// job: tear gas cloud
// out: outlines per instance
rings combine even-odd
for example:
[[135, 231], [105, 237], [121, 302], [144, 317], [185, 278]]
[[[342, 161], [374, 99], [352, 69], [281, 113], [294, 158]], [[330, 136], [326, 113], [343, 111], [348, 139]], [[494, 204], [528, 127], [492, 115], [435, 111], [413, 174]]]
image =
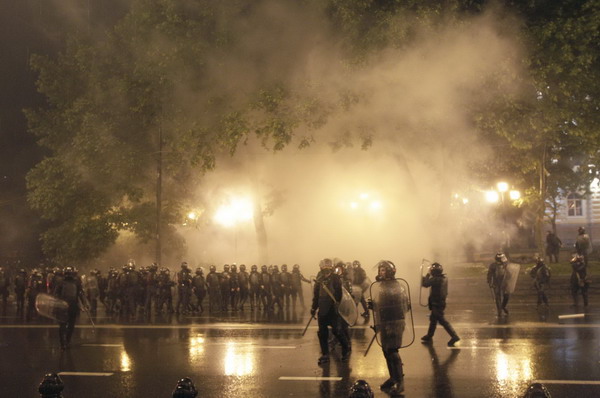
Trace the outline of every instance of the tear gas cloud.
[[[457, 26], [441, 27], [418, 33], [409, 47], [384, 49], [362, 66], [350, 66], [333, 31], [320, 13], [297, 4], [266, 2], [234, 23], [240, 34], [236, 51], [216, 55], [207, 63], [208, 83], [202, 93], [179, 87], [182, 108], [194, 113], [211, 94], [211, 88], [239, 94], [239, 99], [269, 81], [283, 81], [297, 93], [319, 97], [324, 105], [339, 103], [339, 92], [358, 93], [359, 100], [347, 110], [331, 106], [325, 123], [317, 131], [300, 130], [299, 135], [312, 135], [316, 141], [309, 149], [297, 150], [293, 143], [278, 153], [267, 152], [252, 138], [238, 149], [235, 157], [220, 156], [216, 170], [197, 176], [198, 207], [207, 209], [230, 195], [247, 195], [262, 199], [271, 192], [280, 192], [282, 200], [270, 215], [264, 217], [268, 246], [267, 259], [260, 258], [255, 227], [250, 221], [231, 228], [224, 228], [214, 224], [208, 211], [202, 214], [198, 228], [180, 227], [187, 244], [187, 258], [165, 260], [173, 265], [184, 259], [192, 266], [214, 264], [220, 268], [224, 263], [253, 264], [300, 264], [306, 275], [316, 273], [318, 261], [325, 257], [339, 257], [345, 261], [360, 260], [368, 270], [381, 258], [396, 262], [400, 274], [415, 274], [423, 257], [449, 265], [462, 256], [465, 242], [481, 248], [489, 231], [499, 229], [485, 209], [452, 208], [448, 201], [454, 193], [476, 192], [478, 188], [470, 177], [469, 163], [484, 160], [491, 153], [478, 139], [479, 134], [469, 114], [469, 109], [501, 93], [520, 89], [511, 85], [510, 76], [522, 74], [518, 66], [519, 48], [491, 11]], [[350, 201], [361, 203], [360, 193], [367, 193], [379, 200], [380, 209], [351, 208]], [[123, 248], [123, 238], [108, 256], [118, 253], [140, 253], [139, 248]], [[138, 256], [138, 265], [153, 261], [153, 250], [149, 248], [147, 258]], [[366, 138], [373, 143], [364, 151], [359, 142]], [[476, 210], [479, 222], [473, 225], [468, 222]], [[477, 205], [476, 198], [470, 197], [470, 205]]]

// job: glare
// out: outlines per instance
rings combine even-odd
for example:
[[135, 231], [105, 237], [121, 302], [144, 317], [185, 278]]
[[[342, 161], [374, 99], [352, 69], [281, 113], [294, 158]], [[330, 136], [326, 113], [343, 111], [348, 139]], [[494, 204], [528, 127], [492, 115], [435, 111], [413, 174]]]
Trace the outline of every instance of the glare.
[[194, 212], [190, 212], [190, 214], [189, 212], [187, 216], [188, 218], [188, 219], [192, 220], [196, 220], [198, 217], [198, 215]]
[[509, 196], [511, 200], [516, 200], [520, 199], [521, 196], [519, 191], [517, 190], [512, 190], [509, 192]]
[[357, 209], [358, 207], [358, 203], [356, 202], [350, 202], [350, 208], [353, 209]]
[[252, 346], [242, 348], [232, 342], [227, 344], [224, 362], [224, 371], [226, 376], [244, 376], [254, 372], [254, 364], [255, 358]]
[[252, 219], [253, 215], [253, 205], [251, 200], [247, 198], [238, 198], [230, 201], [229, 203], [218, 208], [214, 216], [214, 221], [226, 227], [230, 227], [242, 222]]
[[205, 341], [204, 337], [200, 336], [196, 336], [198, 337], [194, 337], [190, 338], [189, 350], [190, 360], [194, 361], [195, 360], [199, 359], [199, 358], [204, 351], [204, 345]]
[[120, 357], [120, 370], [123, 372], [127, 372], [131, 371], [131, 360], [126, 351], [122, 349]]
[[509, 187], [507, 182], [499, 182], [498, 181], [497, 186], [498, 191], [503, 193], [504, 192], [508, 191]]
[[382, 205], [380, 201], [373, 201], [372, 203], [371, 201], [370, 208], [373, 210], [378, 210], [382, 208]]
[[467, 204], [469, 203], [469, 199], [467, 198], [463, 198], [462, 201], [462, 203], [466, 205]]
[[369, 198], [369, 194], [367, 193], [361, 193], [359, 196], [359, 197], [361, 200], [365, 200]]
[[486, 201], [490, 202], [491, 203], [496, 203], [499, 201], [500, 197], [498, 192], [496, 191], [486, 191], [485, 194]]

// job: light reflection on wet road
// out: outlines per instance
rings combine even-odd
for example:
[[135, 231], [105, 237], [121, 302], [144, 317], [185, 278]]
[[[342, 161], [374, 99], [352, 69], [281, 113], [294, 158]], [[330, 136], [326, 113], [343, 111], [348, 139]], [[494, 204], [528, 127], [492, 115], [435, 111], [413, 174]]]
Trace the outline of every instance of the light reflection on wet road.
[[[367, 357], [362, 356], [373, 334], [366, 324], [352, 328], [353, 355], [348, 363], [339, 362], [339, 351], [328, 366], [320, 367], [316, 364], [319, 349], [315, 322], [304, 338], [300, 337], [309, 314], [299, 312], [278, 314], [272, 317], [262, 314], [237, 314], [233, 316], [160, 319], [151, 325], [115, 324], [109, 319], [98, 319], [96, 332], [81, 319], [71, 349], [63, 354], [58, 348], [57, 326], [41, 321], [34, 325], [15, 324], [14, 319], [2, 318], [0, 324], [0, 381], [3, 397], [38, 397], [37, 386], [46, 371], [73, 372], [63, 376], [66, 397], [170, 397], [177, 380], [185, 376], [192, 377], [203, 397], [344, 397], [354, 381], [363, 377], [375, 387], [377, 397], [387, 396], [377, 388], [388, 376], [380, 347], [373, 346]], [[511, 303], [510, 319], [498, 323], [490, 314], [489, 305], [455, 304], [446, 312], [462, 338], [460, 349], [449, 349], [445, 344], [449, 337], [439, 328], [430, 347], [416, 343], [402, 351], [407, 397], [520, 397], [529, 381], [544, 380], [554, 397], [600, 397], [600, 326], [596, 312], [591, 308], [587, 317], [567, 320], [571, 324], [559, 324], [558, 315], [575, 312], [568, 305], [554, 307], [542, 318], [528, 303]], [[427, 311], [418, 307], [415, 311], [416, 338], [426, 333]]]

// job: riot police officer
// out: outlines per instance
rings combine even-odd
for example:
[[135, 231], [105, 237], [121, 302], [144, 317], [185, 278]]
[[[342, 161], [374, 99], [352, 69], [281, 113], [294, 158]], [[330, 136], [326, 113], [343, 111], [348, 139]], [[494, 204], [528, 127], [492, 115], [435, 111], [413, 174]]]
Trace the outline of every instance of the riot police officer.
[[581, 293], [584, 302], [584, 306], [588, 306], [588, 296], [589, 282], [587, 276], [587, 268], [584, 256], [580, 254], [576, 254], [571, 261], [572, 272], [570, 280], [571, 292], [573, 300], [573, 306], [579, 306], [578, 293]]
[[537, 294], [537, 304], [538, 308], [543, 302], [548, 307], [548, 299], [546, 294], [546, 290], [550, 280], [551, 273], [549, 268], [541, 258], [538, 258], [534, 267], [530, 271], [530, 275], [533, 279], [533, 285], [536, 290]]
[[0, 299], [2, 302], [2, 315], [6, 315], [7, 311], [7, 302], [9, 294], [9, 290], [10, 282], [9, 276], [5, 269], [0, 265]]
[[189, 266], [188, 266], [187, 262], [181, 262], [181, 270], [177, 274], [177, 287], [178, 299], [176, 307], [176, 313], [187, 314], [190, 308], [190, 303], [192, 287], [192, 278]]
[[350, 351], [349, 344], [341, 328], [342, 319], [337, 311], [337, 306], [341, 300], [342, 296], [342, 282], [340, 277], [333, 272], [333, 264], [331, 259], [327, 258], [320, 261], [320, 270], [314, 287], [311, 314], [314, 317], [318, 309], [318, 335], [321, 351], [321, 356], [318, 361], [319, 365], [329, 363], [329, 331], [328, 327], [330, 326], [334, 335], [338, 340], [342, 347], [342, 361], [349, 361]]
[[195, 311], [201, 313], [203, 312], [203, 308], [202, 303], [206, 294], [206, 284], [202, 268], [197, 268], [195, 276], [193, 278], [192, 284], [193, 288], [193, 292], [196, 298], [196, 302]]
[[451, 338], [448, 342], [448, 346], [452, 347], [460, 339], [451, 325], [445, 318], [444, 313], [448, 291], [448, 282], [446, 276], [443, 272], [443, 266], [435, 261], [430, 267], [429, 273], [422, 278], [422, 286], [431, 288], [428, 300], [428, 306], [431, 312], [430, 317], [430, 322], [427, 334], [420, 339], [425, 343], [431, 342], [438, 322], [441, 326], [442, 325]]
[[508, 311], [506, 307], [509, 301], [510, 295], [506, 289], [506, 284], [508, 260], [504, 253], [499, 252], [495, 256], [495, 261], [488, 266], [487, 283], [493, 291], [499, 317], [503, 311], [505, 315], [508, 315]]
[[76, 319], [79, 313], [79, 299], [84, 300], [85, 298], [83, 294], [82, 284], [77, 275], [75, 268], [71, 266], [67, 266], [64, 270], [64, 278], [55, 288], [54, 295], [58, 298], [66, 301], [68, 305], [67, 314], [67, 322], [59, 322], [59, 337], [62, 351], [68, 348], [74, 331]]
[[238, 282], [240, 291], [239, 298], [240, 298], [239, 303], [239, 307], [243, 312], [245, 302], [247, 301], [249, 292], [249, 274], [247, 273], [245, 264], [241, 264], [239, 268], [238, 277]]
[[216, 311], [220, 311], [222, 307], [221, 302], [221, 294], [220, 279], [219, 275], [216, 271], [216, 265], [210, 265], [209, 269], [209, 273], [207, 274], [206, 281], [208, 286], [209, 302], [209, 311], [212, 312]]
[[251, 271], [248, 277], [249, 286], [250, 304], [251, 310], [254, 310], [255, 306], [258, 310], [260, 308], [261, 292], [261, 276], [258, 272], [258, 268], [255, 264], [251, 266]]
[[14, 280], [14, 288], [17, 308], [16, 311], [17, 316], [22, 317], [24, 314], [24, 310], [25, 294], [27, 287], [27, 271], [22, 267], [17, 274]]
[[375, 330], [378, 334], [390, 377], [379, 388], [389, 392], [391, 396], [399, 396], [404, 390], [404, 383], [403, 364], [399, 352], [402, 345], [402, 339], [405, 327], [405, 315], [410, 309], [408, 296], [395, 278], [396, 268], [393, 262], [386, 260], [382, 260], [377, 265], [378, 273], [376, 280], [379, 284], [379, 293], [368, 302], [368, 306], [373, 309], [375, 321]]
[[291, 275], [291, 287], [292, 303], [294, 310], [296, 307], [296, 302], [297, 296], [300, 300], [300, 303], [303, 311], [305, 308], [304, 298], [302, 286], [302, 282], [310, 283], [310, 280], [304, 277], [300, 270], [300, 264], [294, 264]]

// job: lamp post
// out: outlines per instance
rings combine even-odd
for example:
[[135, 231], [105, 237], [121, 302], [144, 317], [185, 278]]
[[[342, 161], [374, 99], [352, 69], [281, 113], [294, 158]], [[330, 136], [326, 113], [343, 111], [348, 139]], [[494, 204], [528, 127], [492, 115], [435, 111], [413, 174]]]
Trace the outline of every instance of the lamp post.
[[[496, 183], [496, 189], [492, 190], [486, 191], [485, 195], [488, 202], [492, 203], [496, 203], [501, 202], [502, 209], [503, 227], [503, 231], [504, 243], [506, 248], [510, 248], [510, 236], [507, 232], [507, 215], [506, 204], [507, 200], [510, 199], [511, 203], [519, 199], [520, 199], [520, 192], [517, 190], [509, 190], [509, 183], [503, 181]], [[506, 198], [508, 192], [508, 199]]]
[[217, 210], [213, 218], [214, 221], [223, 226], [228, 228], [233, 227], [234, 229], [234, 261], [237, 261], [237, 239], [238, 225], [243, 222], [251, 220], [253, 217], [253, 204], [251, 200], [247, 198], [237, 198], [229, 200], [229, 202], [220, 206]]

